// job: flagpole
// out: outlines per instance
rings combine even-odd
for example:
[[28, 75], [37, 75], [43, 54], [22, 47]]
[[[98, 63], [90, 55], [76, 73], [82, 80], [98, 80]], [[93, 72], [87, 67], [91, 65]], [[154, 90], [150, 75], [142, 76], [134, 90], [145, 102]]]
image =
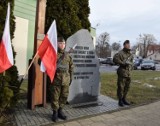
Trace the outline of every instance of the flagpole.
[[27, 74], [33, 63], [35, 59], [38, 54], [38, 51], [37, 51], [31, 62], [26, 71], [26, 72], [22, 78], [20, 82], [20, 86], [21, 85]]
[[6, 72], [4, 70], [2, 78], [2, 87], [4, 87], [5, 80], [5, 76]]

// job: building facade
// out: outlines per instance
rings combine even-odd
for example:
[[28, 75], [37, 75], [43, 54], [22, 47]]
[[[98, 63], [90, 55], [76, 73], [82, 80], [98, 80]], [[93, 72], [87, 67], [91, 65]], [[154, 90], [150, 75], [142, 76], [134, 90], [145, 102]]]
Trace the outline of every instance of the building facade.
[[96, 46], [96, 29], [92, 27], [91, 26], [90, 31], [91, 35], [93, 39], [93, 42], [95, 48]]
[[14, 13], [16, 25], [15, 33], [14, 34], [13, 45], [17, 54], [16, 57], [16, 65], [18, 69], [19, 73], [19, 75], [24, 75], [27, 68], [29, 59], [32, 58], [33, 53], [34, 39], [35, 20], [36, 10], [36, 0], [15, 0]]
[[152, 44], [154, 45], [148, 45], [147, 58], [148, 59], [159, 61], [160, 61], [160, 45]]
[[[24, 75], [28, 66], [28, 62], [33, 56], [34, 38], [35, 26], [36, 8], [37, 0], [15, 0], [14, 13], [16, 25], [14, 36], [13, 43], [13, 45], [17, 54], [16, 55], [16, 65], [18, 69], [19, 73], [19, 75]], [[95, 48], [96, 40], [96, 29], [91, 27], [90, 31], [93, 38], [93, 43]]]

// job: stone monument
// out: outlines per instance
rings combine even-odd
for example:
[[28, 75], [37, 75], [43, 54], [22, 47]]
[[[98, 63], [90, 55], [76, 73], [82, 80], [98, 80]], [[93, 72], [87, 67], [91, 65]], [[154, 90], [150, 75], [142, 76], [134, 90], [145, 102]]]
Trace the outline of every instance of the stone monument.
[[82, 29], [80, 30], [67, 39], [66, 51], [69, 51], [76, 43], [76, 46], [73, 52], [70, 53], [71, 57], [72, 57], [75, 68], [74, 67], [74, 72], [71, 86], [70, 87], [68, 101], [71, 104], [84, 103], [88, 102], [97, 101], [99, 94], [100, 90], [99, 77], [100, 79], [99, 66], [99, 61], [97, 55], [96, 57], [95, 49], [93, 43], [92, 37], [89, 32], [88, 30]]

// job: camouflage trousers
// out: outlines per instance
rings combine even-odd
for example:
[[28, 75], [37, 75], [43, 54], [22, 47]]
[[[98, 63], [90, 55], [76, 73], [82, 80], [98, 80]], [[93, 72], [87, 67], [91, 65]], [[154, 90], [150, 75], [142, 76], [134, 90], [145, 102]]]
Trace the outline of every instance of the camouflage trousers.
[[131, 79], [130, 77], [123, 77], [118, 75], [117, 86], [117, 96], [119, 99], [126, 98], [128, 92], [130, 87]]
[[53, 110], [57, 111], [60, 107], [63, 108], [67, 101], [68, 96], [69, 92], [69, 85], [51, 85], [50, 89], [51, 95], [51, 106], [52, 110]]

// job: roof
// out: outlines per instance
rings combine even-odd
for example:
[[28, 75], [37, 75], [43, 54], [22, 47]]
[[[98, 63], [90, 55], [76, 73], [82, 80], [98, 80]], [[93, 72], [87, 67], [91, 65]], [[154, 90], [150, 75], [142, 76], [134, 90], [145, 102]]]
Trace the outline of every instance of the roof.
[[153, 45], [148, 45], [148, 51], [160, 51], [160, 45], [155, 44]]

